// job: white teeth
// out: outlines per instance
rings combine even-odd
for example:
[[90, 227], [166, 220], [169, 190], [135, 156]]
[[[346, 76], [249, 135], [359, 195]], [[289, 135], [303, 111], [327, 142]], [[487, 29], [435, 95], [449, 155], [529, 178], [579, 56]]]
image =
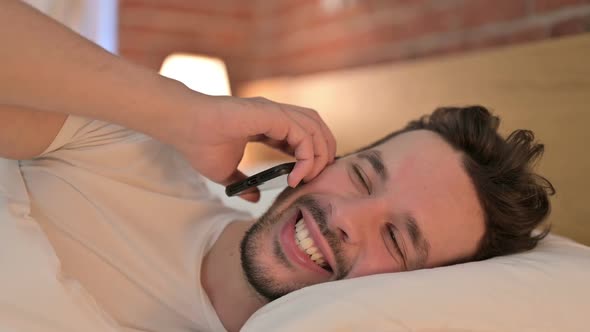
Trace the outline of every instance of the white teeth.
[[305, 250], [309, 248], [314, 244], [312, 239], [308, 237], [300, 241], [300, 246]]
[[298, 240], [302, 241], [303, 240], [309, 236], [309, 231], [306, 229], [302, 227], [302, 229], [301, 229], [296, 232], [296, 236]]
[[295, 228], [295, 241], [300, 249], [308, 254], [313, 261], [321, 267], [324, 267], [326, 264], [323, 255], [319, 251], [311, 237], [309, 237], [309, 232], [306, 227], [302, 219], [297, 221]]
[[319, 251], [318, 250], [315, 246], [311, 246], [310, 248], [305, 249], [305, 252], [309, 255], [311, 256], [312, 255]]
[[304, 224], [303, 219], [299, 219], [297, 223], [296, 224], [296, 230], [298, 231], [304, 228]]

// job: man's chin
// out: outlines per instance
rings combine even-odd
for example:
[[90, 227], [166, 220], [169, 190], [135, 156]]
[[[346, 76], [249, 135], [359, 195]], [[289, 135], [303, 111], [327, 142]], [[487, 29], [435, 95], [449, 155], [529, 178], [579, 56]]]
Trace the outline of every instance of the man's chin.
[[279, 240], [279, 236], [281, 231], [285, 226], [289, 217], [288, 211], [293, 210], [289, 208], [285, 213], [275, 214], [271, 211], [264, 216], [247, 231], [241, 243], [241, 262], [244, 275], [249, 283], [255, 291], [269, 301], [271, 301], [283, 296], [306, 285], [300, 285], [295, 282], [293, 277], [298, 273], [285, 256]]
[[241, 261], [244, 274], [250, 284], [256, 292], [270, 301], [274, 300], [300, 288], [325, 281], [318, 276], [314, 276], [307, 270], [300, 266], [295, 266], [286, 255], [284, 245], [286, 237], [284, 233], [281, 241], [281, 234], [286, 232], [286, 228], [290, 226], [294, 229], [294, 225], [299, 211], [296, 207], [296, 203], [301, 186], [295, 188], [287, 188], [281, 192], [268, 210], [246, 233], [241, 243]]
[[268, 301], [272, 301], [285, 295], [301, 287], [293, 284], [290, 280], [293, 274], [285, 268], [269, 262], [271, 257], [260, 257], [268, 250], [257, 250], [255, 245], [246, 244], [242, 253], [242, 270], [248, 282], [255, 292], [262, 296]]

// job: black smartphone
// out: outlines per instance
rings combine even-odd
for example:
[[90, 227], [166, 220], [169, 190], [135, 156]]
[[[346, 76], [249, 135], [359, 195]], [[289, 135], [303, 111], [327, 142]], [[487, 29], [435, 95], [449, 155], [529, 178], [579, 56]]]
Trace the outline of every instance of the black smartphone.
[[244, 180], [226, 186], [225, 191], [226, 195], [231, 197], [245, 192], [249, 189], [260, 186], [265, 183], [280, 176], [284, 175], [288, 175], [293, 169], [295, 165], [295, 162], [291, 162], [287, 163], [284, 163], [270, 168], [266, 170], [251, 176]]

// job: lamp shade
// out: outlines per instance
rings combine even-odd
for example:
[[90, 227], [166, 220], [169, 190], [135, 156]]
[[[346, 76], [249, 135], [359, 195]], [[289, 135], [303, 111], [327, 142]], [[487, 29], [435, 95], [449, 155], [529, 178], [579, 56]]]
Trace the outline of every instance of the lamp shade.
[[221, 59], [198, 55], [181, 53], [177, 53], [167, 56], [160, 70], [161, 75], [177, 80], [181, 82], [191, 89], [209, 95], [231, 95], [230, 85], [225, 64]]

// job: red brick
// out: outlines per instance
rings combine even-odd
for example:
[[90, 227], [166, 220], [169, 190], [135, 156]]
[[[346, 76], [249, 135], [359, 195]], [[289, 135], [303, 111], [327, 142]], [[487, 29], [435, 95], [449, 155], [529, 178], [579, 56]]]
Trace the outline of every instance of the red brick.
[[[282, 15], [273, 19], [276, 26], [274, 33], [279, 39], [296, 32], [317, 27], [328, 24], [339, 24], [345, 27], [354, 23], [358, 24], [359, 20], [364, 19], [368, 22], [364, 25], [376, 25], [375, 17], [390, 13], [391, 19], [387, 24], [393, 25], [397, 24], [396, 30], [432, 30], [431, 26], [446, 25], [440, 29], [446, 31], [449, 24], [448, 20], [451, 16], [456, 17], [455, 10], [449, 10], [451, 6], [441, 6], [437, 2], [432, 3], [425, 0], [407, 0], [399, 1], [389, 0], [353, 1], [351, 5], [331, 13], [324, 10], [319, 1], [312, 2], [301, 0], [306, 4], [292, 10], [286, 15]], [[406, 18], [399, 17], [406, 13]], [[408, 29], [408, 25], [413, 26]]]
[[119, 31], [121, 48], [141, 49], [146, 51], [150, 50], [156, 53], [179, 51], [198, 48], [206, 50], [213, 50], [224, 53], [233, 52], [249, 52], [251, 43], [253, 25], [249, 22], [240, 21], [230, 17], [209, 16], [193, 11], [160, 10], [148, 7], [139, 7], [135, 8], [127, 8], [120, 13], [120, 26]]
[[560, 36], [576, 34], [586, 32], [590, 32], [590, 15], [585, 17], [581, 17], [569, 19], [555, 24], [556, 25], [552, 26], [550, 32], [551, 36]]
[[[316, 0], [274, 0], [272, 1], [267, 1], [274, 4], [268, 7], [271, 7], [269, 12], [273, 15], [283, 15], [289, 13], [294, 10], [297, 10], [307, 5], [313, 5], [320, 1]], [[261, 0], [264, 1], [266, 0]]]
[[527, 14], [527, 4], [526, 0], [472, 0], [468, 1], [465, 1], [465, 5], [461, 8], [458, 9], [462, 18], [462, 26], [466, 28], [472, 28], [482, 26], [488, 24], [509, 21], [525, 17]]
[[[565, 8], [574, 8], [588, 4], [590, 0], [453, 0], [442, 1], [424, 0], [357, 0], [337, 11], [327, 12], [322, 8], [320, 0], [215, 0], [120, 0], [120, 53], [131, 60], [157, 70], [166, 55], [179, 51], [201, 53], [221, 57], [226, 61], [232, 82], [243, 82], [250, 79], [282, 74], [292, 75], [366, 65], [375, 63], [456, 53], [467, 50], [525, 42], [563, 35], [590, 31], [590, 17], [570, 18], [551, 26], [528, 27], [515, 32], [506, 30], [505, 22], [517, 22], [529, 15], [531, 10], [544, 15]], [[427, 36], [436, 40], [438, 34], [443, 37], [450, 32], [456, 32], [455, 36], [465, 36], [463, 40], [454, 38], [434, 43], [431, 48], [401, 48], [405, 45], [414, 45], [413, 41]], [[477, 36], [478, 28], [486, 25], [484, 34]], [[502, 30], [494, 30], [495, 24]]]
[[160, 0], [120, 0], [119, 5], [121, 11], [131, 10], [139, 8], [148, 8], [160, 11], [162, 10], [199, 13], [204, 15], [230, 17], [249, 20], [255, 17], [255, 7], [251, 5], [246, 1], [230, 0], [218, 0], [214, 1], [202, 0], [168, 0], [164, 1]]
[[[283, 61], [288, 58], [294, 59], [300, 57], [312, 57], [317, 58], [329, 53], [340, 52], [350, 52], [360, 48], [370, 47], [373, 45], [388, 42], [391, 38], [391, 27], [373, 27], [369, 30], [350, 33], [344, 32], [339, 36], [328, 41], [324, 41], [317, 43], [309, 44], [297, 49], [295, 49], [287, 53], [283, 52], [267, 55], [264, 58], [269, 61], [275, 61], [275, 59], [279, 59]], [[314, 31], [310, 31], [306, 34], [314, 34]]]
[[405, 22], [393, 25], [393, 36], [394, 40], [405, 40], [419, 37], [434, 33], [445, 33], [456, 29], [460, 23], [460, 18], [456, 10], [451, 8], [449, 9], [442, 10], [430, 8], [424, 8], [420, 13], [413, 18]]
[[[351, 17], [340, 16], [338, 21], [331, 25], [328, 32], [320, 26], [313, 25], [300, 28], [284, 35], [280, 35], [271, 33], [266, 35], [264, 41], [272, 45], [272, 53], [278, 56], [306, 56], [311, 53], [316, 54], [318, 49], [322, 49], [328, 52], [353, 49], [357, 47], [366, 47], [373, 43], [388, 43], [394, 41], [410, 40], [434, 33], [444, 33], [455, 29], [458, 25], [458, 17], [452, 8], [438, 8], [428, 7], [427, 10], [416, 12], [406, 11], [407, 18], [402, 17], [391, 11], [392, 18], [388, 21], [382, 12], [378, 22], [373, 14], [357, 10], [353, 15], [351, 10], [345, 12]], [[298, 33], [296, 42], [289, 36], [294, 33]], [[333, 27], [341, 27], [339, 30]]]
[[208, 36], [202, 36], [191, 34], [168, 33], [159, 31], [153, 31], [142, 29], [134, 29], [128, 28], [120, 31], [120, 41], [121, 49], [131, 49], [145, 53], [162, 54], [170, 54], [174, 52], [187, 52], [217, 56], [236, 55], [243, 54], [245, 57], [249, 52], [226, 43], [219, 39], [213, 39]]
[[369, 15], [368, 7], [362, 2], [357, 2], [356, 5], [347, 7], [332, 13], [328, 13], [323, 10], [319, 1], [314, 2], [307, 0], [301, 0], [302, 4], [287, 11], [282, 11], [278, 13], [273, 13], [267, 16], [268, 23], [272, 25], [272, 29], [271, 33], [278, 38], [282, 38], [296, 32], [303, 30], [310, 29], [331, 23], [336, 23], [344, 25], [357, 18]]
[[539, 12], [543, 12], [555, 10], [578, 5], [590, 4], [590, 0], [534, 0], [534, 7], [535, 11]]
[[226, 31], [233, 31], [237, 33], [247, 34], [254, 27], [252, 23], [247, 21], [239, 20], [229, 17], [209, 16], [199, 12], [189, 11], [181, 11], [161, 9], [157, 9], [146, 7], [138, 7], [140, 8], [127, 9], [120, 12], [120, 27], [124, 28], [129, 27], [143, 27], [162, 30], [163, 31], [192, 31], [198, 33], [204, 33], [217, 31], [221, 30]]

